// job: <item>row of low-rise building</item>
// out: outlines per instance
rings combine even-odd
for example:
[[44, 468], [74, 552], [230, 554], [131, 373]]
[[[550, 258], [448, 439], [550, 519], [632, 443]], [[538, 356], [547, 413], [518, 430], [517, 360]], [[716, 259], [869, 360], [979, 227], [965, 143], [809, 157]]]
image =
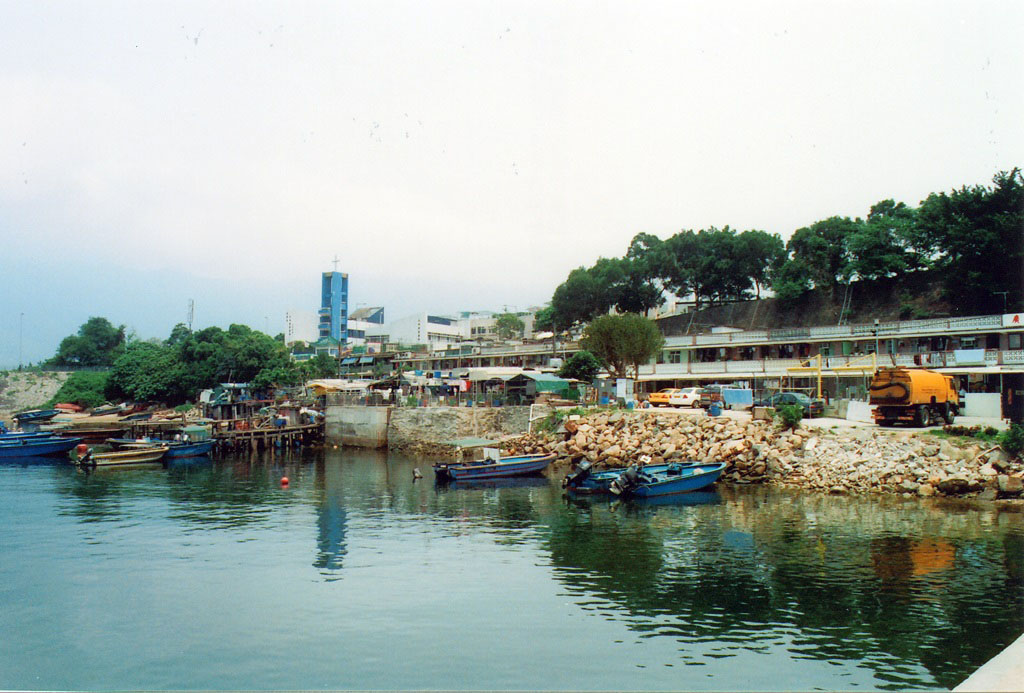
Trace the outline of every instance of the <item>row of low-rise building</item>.
[[[641, 393], [668, 387], [698, 386], [712, 383], [735, 384], [761, 391], [781, 389], [804, 389], [831, 397], [865, 398], [868, 380], [876, 368], [887, 366], [922, 366], [955, 376], [959, 387], [966, 392], [1001, 393], [1002, 416], [1019, 421], [1024, 413], [1024, 313], [793, 328], [787, 327], [759, 330], [716, 328], [697, 334], [679, 334], [681, 321], [672, 316], [656, 320], [666, 336], [664, 348], [655, 359], [638, 370]], [[427, 353], [395, 353], [395, 365], [422, 371], [444, 372], [469, 367], [515, 366], [540, 369], [558, 367], [580, 348], [575, 341], [489, 345], [465, 343]]]
[[[693, 332], [690, 313], [677, 313], [654, 318], [666, 339], [661, 353], [638, 371], [640, 394], [668, 387], [697, 386], [712, 383], [743, 385], [757, 392], [796, 387], [831, 397], [866, 398], [867, 382], [876, 368], [886, 366], [924, 366], [953, 375], [964, 392], [1001, 393], [1002, 415], [1020, 421], [1024, 412], [1024, 313], [799, 327], [780, 327], [753, 330], [722, 326]], [[324, 272], [316, 337], [296, 357], [305, 359], [321, 351], [338, 358], [341, 375], [376, 375], [397, 370], [443, 374], [462, 369], [511, 367], [554, 371], [581, 348], [577, 342], [533, 333], [533, 310], [518, 314], [524, 325], [523, 339], [504, 341], [496, 339], [497, 313], [466, 311], [453, 316], [423, 312], [388, 321], [382, 306], [360, 308], [349, 314], [348, 275], [336, 272]], [[299, 310], [288, 315], [288, 343], [310, 336], [311, 322], [306, 317], [305, 332], [291, 331], [299, 322]]]

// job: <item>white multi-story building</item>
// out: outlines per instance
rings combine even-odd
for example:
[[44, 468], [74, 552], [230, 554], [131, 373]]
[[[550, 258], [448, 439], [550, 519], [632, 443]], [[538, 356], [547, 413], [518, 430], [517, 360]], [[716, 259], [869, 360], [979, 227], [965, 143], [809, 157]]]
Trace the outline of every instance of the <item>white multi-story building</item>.
[[385, 323], [382, 327], [381, 334], [372, 336], [382, 338], [378, 341], [409, 345], [424, 344], [432, 351], [446, 348], [470, 337], [457, 318], [435, 315], [423, 312]]
[[287, 311], [285, 317], [285, 343], [290, 344], [295, 341], [310, 342], [317, 341], [319, 334], [318, 330], [319, 316], [315, 311], [309, 310], [293, 309]]

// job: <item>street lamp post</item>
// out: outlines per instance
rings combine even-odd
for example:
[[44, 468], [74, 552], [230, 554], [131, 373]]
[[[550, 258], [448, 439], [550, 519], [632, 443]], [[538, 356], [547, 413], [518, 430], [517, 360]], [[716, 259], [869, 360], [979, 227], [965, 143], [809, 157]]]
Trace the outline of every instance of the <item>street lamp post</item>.
[[878, 336], [879, 328], [879, 319], [876, 318], [874, 321], [875, 347], [875, 357], [877, 361], [879, 351], [879, 334]]

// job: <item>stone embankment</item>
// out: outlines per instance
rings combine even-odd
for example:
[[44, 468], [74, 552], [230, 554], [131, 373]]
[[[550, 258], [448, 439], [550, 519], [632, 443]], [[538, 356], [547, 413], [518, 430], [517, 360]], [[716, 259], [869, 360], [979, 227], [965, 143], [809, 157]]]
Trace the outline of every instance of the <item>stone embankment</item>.
[[70, 372], [36, 371], [12, 371], [6, 372], [0, 371], [0, 420], [10, 423], [15, 412], [41, 407], [55, 395], [69, 376]]
[[769, 422], [705, 417], [693, 418], [643, 412], [604, 412], [566, 421], [560, 433], [521, 436], [504, 444], [509, 453], [555, 452], [566, 467], [573, 458], [587, 458], [599, 469], [624, 466], [643, 458], [651, 464], [688, 460], [728, 463], [723, 480], [736, 483], [765, 483], [839, 493], [893, 493], [908, 496], [944, 496], [977, 495], [984, 499], [1020, 497], [1024, 465], [999, 449], [972, 444], [958, 444], [911, 433], [882, 431], [869, 428], [834, 430], [800, 428], [794, 431], [781, 431]]

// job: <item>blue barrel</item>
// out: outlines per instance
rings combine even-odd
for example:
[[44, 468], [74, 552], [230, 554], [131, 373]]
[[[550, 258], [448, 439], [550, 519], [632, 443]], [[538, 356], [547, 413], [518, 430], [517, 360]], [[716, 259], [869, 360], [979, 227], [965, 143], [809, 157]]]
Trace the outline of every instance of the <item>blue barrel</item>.
[[606, 395], [602, 395], [600, 399], [600, 404], [603, 406], [607, 406], [609, 402], [609, 397]]
[[631, 410], [634, 409], [635, 405], [635, 401], [631, 399], [627, 401], [627, 409]]
[[722, 411], [720, 405], [716, 402], [712, 402], [708, 409], [708, 415], [716, 417], [720, 415]]

